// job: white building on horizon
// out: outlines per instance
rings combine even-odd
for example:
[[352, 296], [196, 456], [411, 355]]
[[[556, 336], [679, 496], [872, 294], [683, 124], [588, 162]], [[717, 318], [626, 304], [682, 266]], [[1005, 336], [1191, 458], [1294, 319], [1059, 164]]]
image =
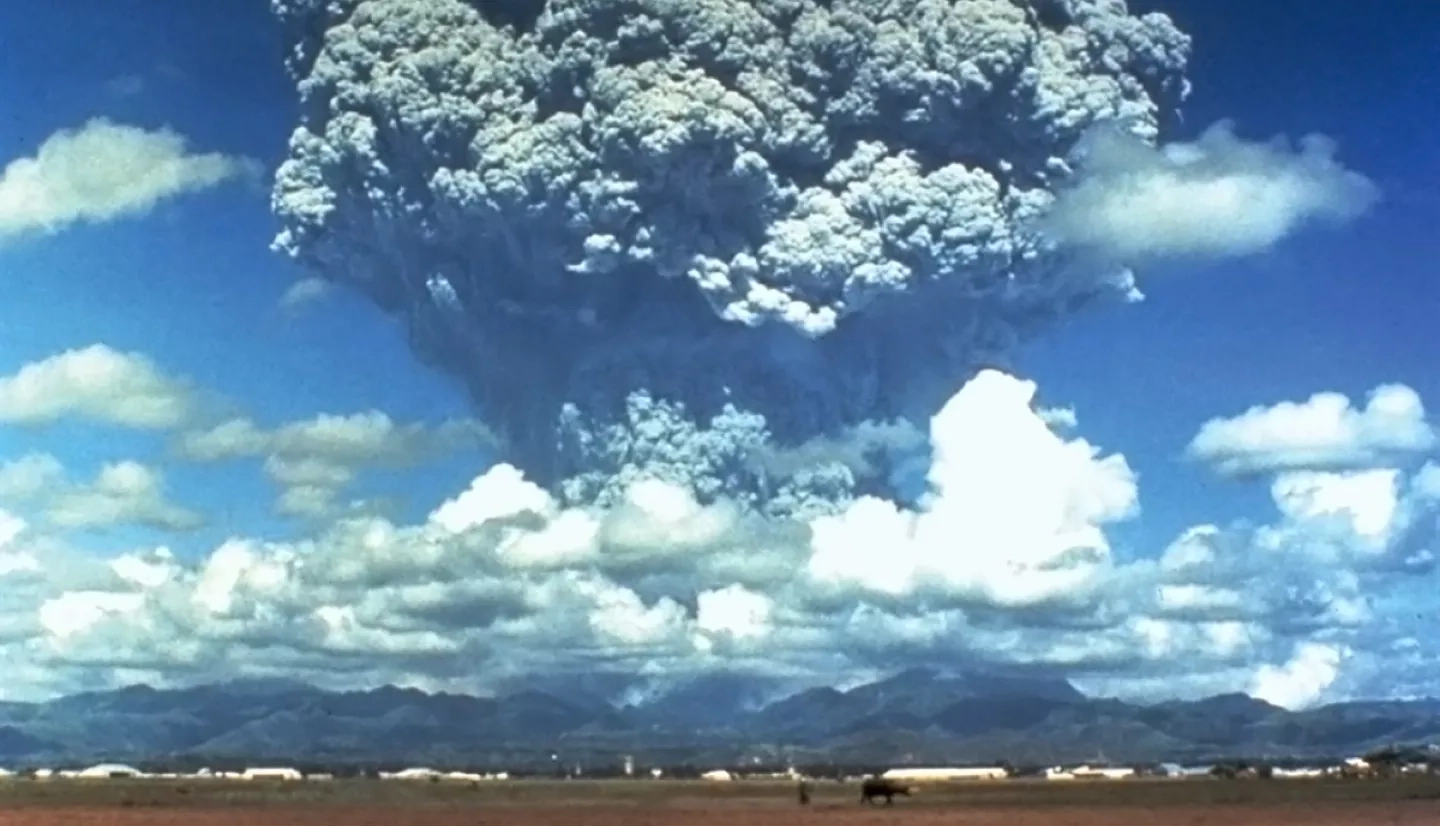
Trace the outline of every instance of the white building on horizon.
[[136, 768], [128, 765], [115, 763], [102, 763], [74, 772], [72, 777], [92, 779], [97, 778], [140, 777], [144, 774]]
[[885, 779], [916, 782], [933, 782], [957, 780], [995, 780], [1008, 778], [1009, 772], [1003, 767], [994, 766], [990, 767], [907, 767], [890, 769], [879, 775]]
[[288, 767], [252, 767], [244, 770], [240, 777], [247, 780], [303, 780], [304, 776], [299, 770]]

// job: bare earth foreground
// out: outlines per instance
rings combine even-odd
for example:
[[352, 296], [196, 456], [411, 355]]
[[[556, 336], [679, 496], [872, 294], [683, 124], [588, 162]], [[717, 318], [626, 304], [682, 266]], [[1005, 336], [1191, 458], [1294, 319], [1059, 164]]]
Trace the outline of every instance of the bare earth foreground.
[[914, 798], [898, 798], [893, 807], [859, 805], [857, 785], [816, 781], [811, 807], [797, 806], [793, 785], [775, 782], [702, 783], [679, 781], [511, 781], [473, 785], [364, 780], [281, 783], [230, 781], [21, 780], [0, 783], [0, 826], [332, 826], [548, 826], [568, 823], [601, 826], [857, 826], [864, 824], [1000, 826], [1435, 826], [1440, 826], [1440, 777], [1417, 777], [1392, 780], [1287, 780], [1281, 781], [1159, 780], [1059, 783], [1013, 781], [925, 787]]

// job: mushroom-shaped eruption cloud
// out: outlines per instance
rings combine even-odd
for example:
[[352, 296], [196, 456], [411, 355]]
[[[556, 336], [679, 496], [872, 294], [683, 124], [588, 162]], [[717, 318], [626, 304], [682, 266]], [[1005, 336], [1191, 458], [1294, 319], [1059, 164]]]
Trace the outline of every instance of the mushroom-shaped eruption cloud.
[[1037, 227], [1078, 167], [1076, 153], [1090, 127], [1112, 123], [1149, 145], [1159, 141], [1184, 97], [1190, 41], [1162, 14], [1133, 15], [1116, 0], [271, 0], [290, 37], [287, 64], [300, 90], [300, 120], [275, 183], [276, 247], [321, 278], [356, 288], [405, 322], [422, 359], [463, 380], [512, 462], [570, 504], [614, 504], [628, 485], [645, 477], [686, 485], [703, 501], [724, 497], [777, 516], [826, 513], [861, 492], [888, 492], [905, 448], [925, 445], [919, 428], [967, 379], [1004, 358], [1015, 343], [1096, 298], [1136, 296], [1129, 273], [1057, 247]]

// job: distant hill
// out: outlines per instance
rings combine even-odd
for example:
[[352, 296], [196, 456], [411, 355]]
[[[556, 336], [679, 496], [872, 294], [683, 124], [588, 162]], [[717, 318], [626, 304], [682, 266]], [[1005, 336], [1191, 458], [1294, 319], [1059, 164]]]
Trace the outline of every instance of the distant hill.
[[1148, 705], [1085, 697], [1066, 681], [988, 672], [941, 673], [918, 668], [847, 690], [816, 688], [785, 696], [772, 681], [740, 674], [716, 674], [632, 697], [628, 705], [586, 690], [582, 680], [494, 697], [436, 694], [389, 686], [362, 692], [333, 692], [290, 681], [235, 681], [170, 691], [141, 686], [68, 696], [45, 703], [0, 703], [0, 765], [12, 767], [107, 760], [129, 762], [168, 761], [284, 760], [294, 763], [502, 767], [512, 769], [564, 766], [615, 767], [621, 754], [633, 754], [638, 761], [711, 765], [792, 759], [802, 763], [1008, 762], [1045, 765], [1105, 758], [1118, 763], [1201, 760], [1225, 757], [1336, 757], [1401, 743], [1440, 742], [1440, 700], [1342, 703], [1293, 713], [1241, 694]]

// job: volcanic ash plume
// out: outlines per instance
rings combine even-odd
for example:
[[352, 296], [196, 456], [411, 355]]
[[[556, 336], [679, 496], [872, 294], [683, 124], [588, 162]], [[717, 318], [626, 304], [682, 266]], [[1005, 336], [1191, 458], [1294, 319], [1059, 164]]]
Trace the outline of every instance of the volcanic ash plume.
[[405, 322], [423, 359], [463, 380], [514, 463], [569, 504], [613, 504], [633, 481], [656, 478], [690, 487], [703, 502], [724, 496], [775, 515], [831, 512], [860, 492], [881, 492], [924, 440], [918, 429], [982, 365], [1002, 363], [1013, 343], [1096, 298], [1134, 296], [1129, 274], [1057, 248], [1036, 228], [1076, 169], [1075, 150], [1091, 126], [1109, 122], [1153, 146], [1185, 95], [1189, 41], [1163, 14], [1133, 15], [1117, 0], [271, 0], [292, 39], [288, 65], [299, 86], [302, 116], [275, 184], [276, 246], [321, 277], [359, 289]]

